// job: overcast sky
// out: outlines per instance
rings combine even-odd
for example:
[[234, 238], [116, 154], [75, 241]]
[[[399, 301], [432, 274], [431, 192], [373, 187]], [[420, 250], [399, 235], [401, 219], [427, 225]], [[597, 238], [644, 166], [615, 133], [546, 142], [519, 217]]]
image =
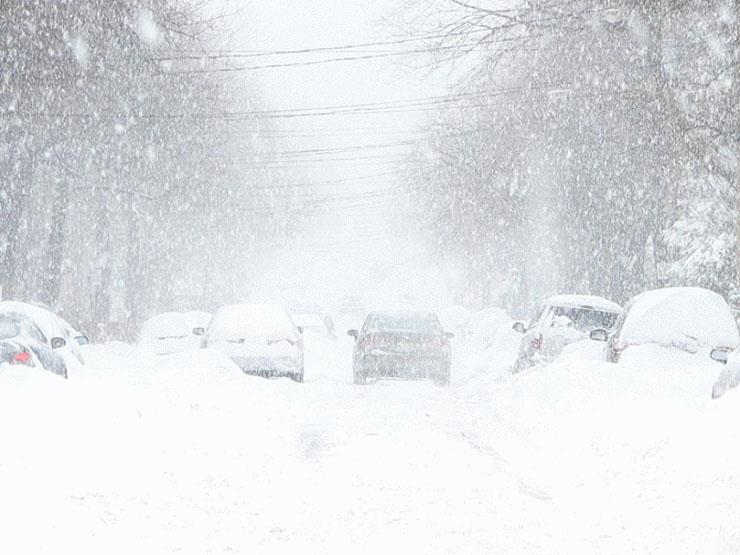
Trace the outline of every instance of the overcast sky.
[[[375, 191], [388, 190], [401, 185], [394, 174], [405, 149], [401, 146], [339, 156], [350, 160], [300, 163], [292, 177], [306, 183], [347, 178], [351, 181], [315, 188], [318, 193], [329, 192], [342, 200], [330, 203], [330, 213], [313, 221], [308, 232], [297, 239], [290, 252], [273, 261], [276, 270], [291, 275], [302, 272], [301, 278], [295, 277], [295, 286], [316, 287], [319, 283], [340, 291], [348, 291], [374, 266], [401, 273], [399, 261], [414, 259], [415, 239], [399, 236], [389, 223], [397, 224], [397, 210], [402, 198], [390, 194], [369, 196]], [[261, 70], [250, 73], [267, 109], [311, 108], [404, 100], [444, 94], [444, 79], [440, 76], [425, 77], [410, 71], [401, 57], [384, 58]], [[402, 37], [397, 29], [390, 28], [384, 21], [398, 2], [330, 0], [273, 0], [269, 2], [254, 2], [242, 11], [231, 40], [238, 48], [250, 50], [294, 50], [393, 40]], [[275, 123], [281, 130], [279, 148], [290, 150], [317, 149], [397, 142], [415, 138], [429, 114], [416, 112], [353, 116], [343, 115], [280, 120]], [[289, 55], [266, 58], [265, 63], [307, 62], [328, 57], [345, 57], [353, 53], [341, 52], [321, 55]]]

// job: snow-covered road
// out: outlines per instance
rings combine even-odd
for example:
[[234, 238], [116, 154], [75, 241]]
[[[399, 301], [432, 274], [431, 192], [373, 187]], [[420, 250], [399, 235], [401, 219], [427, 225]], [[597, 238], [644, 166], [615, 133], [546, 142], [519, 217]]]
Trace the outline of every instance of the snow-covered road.
[[503, 373], [512, 356], [503, 352], [485, 372], [471, 372], [460, 362], [450, 389], [426, 383], [383, 382], [367, 387], [352, 386], [346, 342], [315, 347], [308, 355], [306, 384], [247, 377], [211, 350], [154, 359], [117, 344], [89, 348], [87, 368], [66, 382], [50, 375], [5, 369], [0, 380], [0, 552], [153, 553], [412, 552], [416, 553], [571, 552], [740, 552], [740, 396], [732, 392], [717, 403], [708, 398], [715, 372], [687, 372], [658, 352], [644, 353], [642, 360], [664, 360], [663, 367], [647, 369], [639, 364], [610, 365], [567, 356], [551, 367], [513, 376]]

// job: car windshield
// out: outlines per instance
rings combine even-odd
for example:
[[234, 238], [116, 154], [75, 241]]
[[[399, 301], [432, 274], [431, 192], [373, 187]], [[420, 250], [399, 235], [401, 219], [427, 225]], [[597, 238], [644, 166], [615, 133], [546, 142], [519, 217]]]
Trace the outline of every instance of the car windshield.
[[587, 307], [578, 307], [554, 306], [550, 314], [554, 317], [567, 317], [572, 323], [574, 328], [584, 332], [589, 332], [597, 328], [612, 329], [615, 325], [619, 314], [615, 312], [599, 310]]
[[419, 333], [441, 333], [441, 326], [437, 317], [430, 314], [389, 314], [376, 314], [370, 317], [368, 328], [371, 331], [405, 331]]
[[8, 339], [16, 337], [21, 334], [21, 325], [17, 318], [7, 315], [0, 315], [0, 339]]

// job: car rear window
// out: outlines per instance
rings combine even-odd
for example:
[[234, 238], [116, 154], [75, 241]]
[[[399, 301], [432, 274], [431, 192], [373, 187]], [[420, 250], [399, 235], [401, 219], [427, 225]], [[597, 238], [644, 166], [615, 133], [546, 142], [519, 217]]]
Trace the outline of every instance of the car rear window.
[[406, 331], [418, 333], [442, 333], [441, 325], [437, 317], [432, 314], [427, 315], [403, 314], [375, 314], [370, 317], [367, 328], [371, 331]]

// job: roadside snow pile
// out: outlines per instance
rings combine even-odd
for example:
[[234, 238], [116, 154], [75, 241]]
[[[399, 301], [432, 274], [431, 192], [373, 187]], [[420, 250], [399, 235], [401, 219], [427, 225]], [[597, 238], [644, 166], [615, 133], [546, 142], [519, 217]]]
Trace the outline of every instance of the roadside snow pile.
[[740, 344], [740, 335], [737, 324], [730, 309], [724, 299], [718, 294], [702, 288], [667, 288], [644, 293], [634, 298], [620, 334], [620, 342], [622, 347], [652, 343], [667, 346], [685, 347], [687, 342], [696, 343], [698, 347], [712, 348], [721, 346], [735, 348]]
[[246, 376], [224, 357], [207, 349], [161, 357], [123, 349], [117, 344], [86, 348], [87, 372], [66, 381], [45, 373], [28, 374], [29, 381], [0, 372], [0, 521], [0, 552], [81, 552], [160, 553], [286, 553], [360, 553], [397, 552], [451, 553], [740, 552], [737, 516], [740, 512], [740, 425], [740, 391], [731, 391], [719, 401], [710, 400], [709, 389], [719, 364], [654, 344], [629, 350], [621, 364], [564, 359], [497, 381], [482, 373], [441, 388], [429, 383], [386, 381], [366, 388], [351, 385], [349, 365], [334, 360], [344, 345], [332, 341], [335, 352], [317, 353], [325, 377], [304, 384]]

